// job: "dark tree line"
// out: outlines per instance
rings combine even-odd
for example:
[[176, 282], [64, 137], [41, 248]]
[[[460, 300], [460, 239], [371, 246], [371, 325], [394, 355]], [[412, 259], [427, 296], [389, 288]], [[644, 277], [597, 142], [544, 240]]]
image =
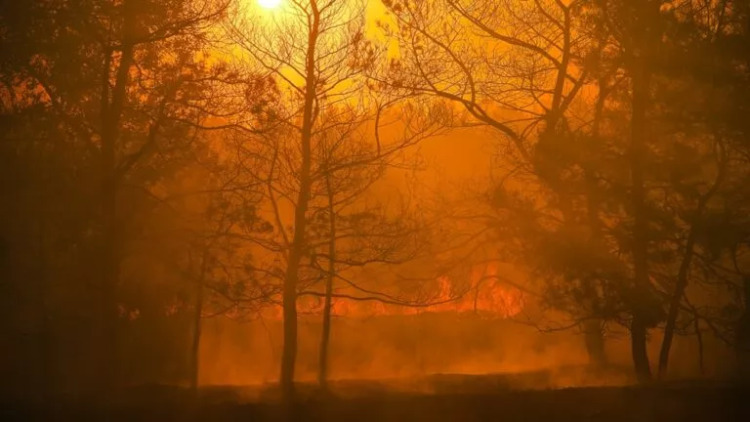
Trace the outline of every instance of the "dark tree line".
[[[363, 280], [345, 272], [405, 263], [420, 252], [414, 241], [420, 228], [406, 206], [397, 215], [367, 194], [389, 167], [409, 168], [407, 149], [442, 129], [438, 112], [416, 99], [401, 103], [402, 95], [368, 90], [362, 74], [381, 53], [363, 38], [364, 5], [340, 1], [291, 3], [300, 19], [274, 23], [252, 2], [174, 0], [3, 2], [2, 16], [3, 222], [2, 230], [5, 343], [6, 387], [40, 396], [62, 391], [108, 393], [129, 385], [154, 382], [198, 384], [202, 320], [212, 317], [251, 318], [272, 307], [283, 307], [285, 334], [282, 384], [288, 398], [293, 392], [298, 297], [324, 298], [328, 334], [332, 297], [413, 305], [425, 303], [405, 295], [392, 296], [358, 285]], [[327, 333], [321, 341], [321, 384], [326, 380]], [[382, 127], [399, 125], [397, 131], [382, 131]]]
[[542, 284], [541, 301], [550, 309], [570, 314], [570, 324], [555, 323], [553, 328], [580, 327], [586, 334], [586, 344], [593, 361], [603, 362], [604, 335], [612, 322], [627, 328], [631, 339], [632, 357], [638, 378], [645, 381], [653, 377], [646, 345], [653, 329], [663, 329], [663, 342], [658, 360], [659, 376], [666, 375], [672, 339], [676, 333], [697, 335], [700, 342], [704, 331], [711, 332], [737, 349], [741, 361], [746, 360], [745, 327], [747, 301], [740, 262], [747, 238], [740, 196], [747, 177], [747, 126], [739, 116], [746, 116], [748, 11], [745, 2], [719, 1], [443, 1], [434, 2], [386, 1], [396, 20], [390, 27], [402, 49], [391, 85], [455, 102], [466, 111], [466, 124], [485, 126], [508, 143], [499, 160], [500, 174], [495, 190], [483, 196], [487, 210], [474, 215], [499, 231], [489, 242], [505, 244], [506, 253], [527, 264]]

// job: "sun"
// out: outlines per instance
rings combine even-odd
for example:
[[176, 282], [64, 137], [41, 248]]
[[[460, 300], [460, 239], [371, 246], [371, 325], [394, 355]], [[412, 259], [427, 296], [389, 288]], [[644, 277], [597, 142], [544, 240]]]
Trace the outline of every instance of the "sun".
[[283, 0], [258, 0], [258, 4], [263, 8], [268, 9], [274, 9], [278, 8], [281, 4]]

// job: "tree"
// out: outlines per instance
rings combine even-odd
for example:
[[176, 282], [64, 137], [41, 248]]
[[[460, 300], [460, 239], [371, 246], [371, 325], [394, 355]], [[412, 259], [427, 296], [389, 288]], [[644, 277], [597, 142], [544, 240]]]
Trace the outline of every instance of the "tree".
[[[116, 386], [120, 362], [117, 341], [118, 330], [123, 324], [120, 312], [121, 269], [127, 248], [127, 238], [132, 236], [123, 228], [132, 224], [135, 215], [150, 207], [143, 196], [182, 156], [188, 140], [205, 113], [190, 105], [200, 102], [208, 81], [215, 75], [198, 54], [204, 44], [207, 26], [220, 17], [226, 5], [220, 1], [169, 1], [129, 0], [122, 2], [95, 2], [84, 0], [37, 2], [32, 5], [3, 3], [3, 42], [18, 52], [12, 61], [4, 62], [2, 73], [8, 100], [18, 102], [10, 107], [22, 112], [35, 110], [33, 118], [49, 121], [56, 129], [59, 148], [82, 154], [80, 159], [66, 158], [60, 167], [44, 169], [48, 176], [71, 182], [62, 192], [69, 192], [68, 198], [56, 198], [60, 204], [71, 201], [78, 207], [73, 214], [80, 220], [69, 233], [82, 277], [99, 279], [82, 295], [82, 309], [97, 309], [87, 322], [93, 326], [87, 345], [96, 351], [93, 361], [102, 391]], [[84, 268], [97, 262], [98, 276]], [[56, 280], [46, 286], [47, 291], [60, 284]], [[35, 136], [32, 129], [17, 136]], [[78, 294], [78, 285], [67, 294]], [[98, 198], [97, 207], [88, 198]]]
[[[318, 268], [325, 281], [323, 314], [319, 359], [319, 383], [323, 389], [327, 389], [332, 303], [337, 279], [345, 281], [352, 293], [346, 298], [359, 301], [362, 294], [369, 294], [374, 300], [389, 301], [387, 293], [364, 287], [350, 273], [353, 268], [365, 273], [372, 266], [398, 265], [414, 259], [418, 254], [420, 247], [417, 224], [404, 210], [390, 210], [382, 204], [377, 204], [378, 199], [370, 192], [373, 186], [389, 168], [406, 169], [407, 165], [402, 156], [405, 150], [424, 138], [435, 134], [440, 128], [436, 121], [420, 116], [425, 110], [414, 109], [407, 103], [400, 103], [402, 110], [401, 122], [405, 127], [404, 138], [385, 144], [378, 144], [363, 133], [362, 123], [346, 117], [320, 138], [318, 145], [315, 184], [320, 191], [317, 195], [326, 199], [312, 211], [312, 231], [310, 240], [313, 266]], [[374, 130], [379, 131], [382, 120], [380, 113], [389, 111], [378, 108]], [[318, 259], [327, 260], [327, 267], [319, 266]], [[390, 297], [390, 303], [409, 303]], [[301, 295], [318, 293], [306, 290]], [[383, 137], [375, 136], [382, 141]]]
[[[341, 168], [324, 168], [326, 157], [336, 151], [326, 151], [325, 143], [359, 136], [383, 109], [367, 110], [374, 100], [368, 98], [365, 79], [359, 76], [379, 54], [364, 37], [364, 3], [328, 0], [306, 2], [291, 1], [277, 16], [258, 17], [259, 10], [245, 10], [238, 13], [228, 33], [248, 56], [248, 67], [258, 74], [266, 74], [278, 87], [280, 97], [273, 105], [274, 114], [268, 123], [274, 127], [273, 133], [263, 137], [261, 142], [243, 145], [249, 156], [260, 157], [259, 166], [251, 172], [257, 180], [266, 185], [266, 198], [275, 227], [273, 238], [264, 240], [261, 244], [267, 251], [279, 255], [267, 261], [281, 264], [281, 268], [269, 268], [262, 271], [274, 275], [283, 275], [284, 344], [281, 373], [282, 390], [286, 400], [293, 397], [297, 334], [297, 298], [301, 289], [316, 281], [317, 270], [312, 270], [308, 261], [315, 247], [310, 233], [312, 221], [320, 212], [315, 209], [315, 201], [325, 195], [326, 174], [332, 175], [356, 166], [377, 172], [378, 160], [392, 155], [421, 138], [425, 133], [405, 125], [404, 136], [392, 142], [385, 140], [377, 144], [377, 150], [351, 150], [351, 156], [340, 162]], [[351, 196], [366, 189], [366, 185], [352, 188]], [[286, 223], [291, 213], [293, 224]]]
[[[509, 175], [503, 175], [498, 191], [505, 190], [503, 183], [511, 178], [518, 195], [532, 184], [540, 186], [526, 200], [552, 210], [534, 231], [516, 232], [520, 238], [546, 236], [561, 228], [576, 230], [587, 226], [591, 244], [586, 250], [593, 251], [601, 236], [598, 193], [593, 167], [595, 151], [587, 151], [599, 138], [603, 112], [614, 74], [608, 69], [598, 70], [594, 64], [602, 56], [605, 42], [586, 27], [585, 2], [536, 1], [532, 2], [472, 2], [448, 1], [423, 4], [408, 2], [387, 2], [395, 17], [397, 29], [392, 33], [400, 42], [401, 52], [392, 83], [419, 93], [448, 99], [465, 108], [472, 124], [486, 125], [508, 140], [514, 149], [503, 151], [507, 155], [500, 164], [510, 168]], [[600, 316], [597, 310], [596, 284], [607, 284], [596, 265], [581, 267], [576, 259], [572, 259], [563, 267], [555, 266], [553, 272], [564, 274], [581, 300], [565, 308], [587, 327], [587, 343], [594, 363], [604, 361]], [[597, 80], [601, 83], [597, 104], [584, 104], [580, 93]], [[528, 220], [528, 215], [513, 212], [506, 224], [517, 225], [517, 219]], [[536, 261], [539, 248], [528, 247], [528, 262]], [[580, 115], [579, 108], [593, 105], [594, 111]], [[588, 209], [577, 206], [580, 196], [585, 196]], [[494, 195], [490, 204], [501, 207], [507, 206], [496, 201], [500, 196]], [[586, 184], [577, 179], [581, 172], [585, 173]], [[550, 287], [551, 294], [561, 286]], [[558, 258], [565, 251], [557, 250]]]
[[[283, 276], [284, 340], [281, 374], [281, 383], [284, 397], [291, 400], [296, 356], [297, 298], [302, 294], [313, 294], [311, 287], [327, 277], [332, 290], [333, 276], [339, 277], [343, 267], [366, 265], [393, 260], [390, 242], [398, 244], [396, 232], [381, 224], [385, 219], [383, 212], [363, 206], [368, 189], [382, 176], [386, 168], [400, 165], [403, 150], [440, 131], [443, 109], [418, 101], [408, 102], [402, 93], [377, 92], [377, 86], [364, 76], [386, 58], [385, 46], [377, 46], [365, 37], [365, 3], [336, 0], [306, 2], [291, 1], [278, 12], [264, 12], [250, 7], [238, 12], [228, 34], [246, 53], [246, 68], [255, 74], [266, 75], [280, 95], [268, 104], [268, 134], [238, 144], [246, 157], [254, 157], [255, 166], [247, 172], [253, 180], [264, 185], [264, 206], [274, 226], [274, 232], [256, 242], [265, 250], [267, 267], [257, 270], [274, 277]], [[340, 247], [361, 238], [359, 255], [348, 256]], [[324, 337], [321, 346], [321, 362], [325, 361], [327, 341]], [[330, 295], [324, 293], [329, 304], [324, 314], [330, 314]], [[328, 265], [322, 269], [319, 258], [328, 259]], [[401, 120], [393, 122], [398, 111]]]
[[[158, 85], [154, 95], [156, 110], [163, 114], [155, 116], [148, 125], [139, 146], [123, 144], [122, 120], [132, 95], [139, 95], [137, 87], [143, 86], [142, 81], [131, 79], [131, 70], [142, 63], [161, 64], [164, 47], [183, 60], [196, 52], [194, 42], [200, 39], [206, 26], [222, 14], [226, 7], [226, 2], [208, 0], [201, 3], [180, 1], [172, 2], [153, 2], [146, 0], [125, 0], [117, 10], [113, 21], [102, 23], [117, 28], [115, 33], [104, 32], [98, 41], [103, 48], [101, 106], [101, 160], [103, 184], [102, 193], [102, 239], [103, 245], [101, 299], [103, 357], [117, 361], [117, 289], [122, 256], [122, 240], [118, 230], [118, 198], [123, 180], [127, 174], [156, 145], [166, 118], [178, 122], [182, 119], [189, 121], [193, 118], [190, 114], [172, 115], [165, 113], [169, 104], [176, 101], [184, 82], [180, 77], [163, 85]], [[118, 366], [104, 361], [101, 372], [105, 386], [117, 385], [116, 374], [107, 373]], [[187, 81], [196, 77], [178, 58], [178, 74], [187, 75]], [[141, 78], [153, 77], [142, 70], [137, 76]], [[134, 152], [127, 154], [127, 148]]]
[[[698, 336], [701, 322], [706, 322], [715, 332], [716, 315], [703, 311], [689, 292], [689, 284], [697, 283], [713, 291], [723, 284], [730, 290], [731, 301], [742, 302], [742, 273], [736, 263], [734, 252], [723, 257], [718, 245], [725, 241], [724, 246], [733, 251], [744, 231], [742, 220], [721, 202], [731, 201], [733, 208], [743, 209], [742, 200], [736, 196], [735, 183], [745, 177], [745, 162], [742, 143], [737, 137], [747, 132], [747, 125], [734, 119], [735, 113], [746, 109], [747, 103], [734, 94], [747, 92], [746, 74], [733, 64], [747, 62], [747, 56], [734, 44], [747, 36], [746, 9], [735, 2], [695, 2], [685, 1], [673, 6], [673, 24], [670, 30], [670, 62], [661, 64], [660, 71], [666, 74], [669, 79], [658, 93], [661, 97], [672, 98], [700, 93], [701, 97], [709, 99], [705, 104], [670, 104], [667, 112], [661, 113], [671, 122], [677, 122], [675, 130], [685, 132], [695, 139], [694, 146], [681, 152], [711, 158], [713, 165], [708, 171], [700, 172], [697, 179], [686, 178], [675, 187], [676, 193], [685, 201], [687, 210], [677, 217], [687, 226], [681, 261], [674, 286], [670, 286], [668, 314], [659, 362], [659, 376], [666, 376], [672, 341], [680, 321], [679, 316], [686, 312], [693, 315]], [[732, 343], [731, 336], [721, 332], [718, 336]], [[726, 226], [733, 226], [734, 234], [729, 236]], [[726, 272], [727, 267], [736, 270]]]
[[[289, 247], [284, 277], [283, 302], [284, 340], [281, 374], [281, 382], [284, 398], [291, 399], [294, 394], [294, 370], [297, 348], [297, 312], [296, 308], [300, 269], [306, 246], [305, 241], [312, 184], [312, 151], [313, 133], [319, 131], [318, 116], [331, 100], [328, 95], [341, 96], [341, 92], [333, 91], [350, 78], [351, 73], [346, 64], [345, 55], [351, 53], [355, 38], [353, 33], [347, 31], [352, 23], [362, 19], [355, 11], [353, 17], [349, 16], [352, 12], [343, 2], [330, 0], [323, 2], [314, 1], [308, 2], [293, 1], [289, 6], [292, 10], [283, 18], [259, 19], [256, 11], [241, 10], [230, 30], [231, 36], [244, 51], [258, 64], [260, 69], [266, 69], [269, 75], [285, 83], [284, 88], [292, 91], [289, 100], [288, 115], [281, 117], [281, 121], [288, 124], [287, 129], [298, 135], [299, 156], [295, 158], [294, 171], [299, 173], [298, 181], [299, 185], [294, 202], [294, 217], [293, 232], [288, 241]], [[286, 227], [280, 227], [286, 237]], [[343, 21], [343, 35], [339, 25]], [[286, 72], [293, 72], [291, 78]]]
[[654, 318], [655, 313], [650, 309], [650, 301], [635, 298], [647, 298], [653, 295], [649, 271], [649, 219], [646, 201], [648, 193], [645, 179], [644, 166], [648, 159], [647, 155], [650, 138], [648, 115], [653, 70], [652, 64], [656, 56], [660, 30], [659, 26], [661, 1], [644, 0], [635, 2], [602, 2], [594, 6], [603, 8], [606, 27], [620, 44], [631, 86], [631, 95], [630, 140], [628, 150], [630, 178], [630, 188], [632, 223], [632, 247], [633, 273], [631, 337], [632, 355], [636, 373], [640, 381], [648, 381], [652, 378], [647, 350], [647, 330], [658, 323], [658, 317]]

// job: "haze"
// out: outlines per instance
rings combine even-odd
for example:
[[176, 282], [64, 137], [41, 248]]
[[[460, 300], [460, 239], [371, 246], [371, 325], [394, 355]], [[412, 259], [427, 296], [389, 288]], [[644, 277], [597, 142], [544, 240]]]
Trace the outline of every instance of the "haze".
[[750, 5], [742, 0], [62, 0], [0, 3], [0, 375], [0, 401], [23, 419], [136, 419], [163, 412], [167, 420], [352, 420], [415, 420], [484, 420], [500, 417], [531, 420], [610, 420], [614, 417], [669, 420], [734, 420], [744, 411], [750, 365]]

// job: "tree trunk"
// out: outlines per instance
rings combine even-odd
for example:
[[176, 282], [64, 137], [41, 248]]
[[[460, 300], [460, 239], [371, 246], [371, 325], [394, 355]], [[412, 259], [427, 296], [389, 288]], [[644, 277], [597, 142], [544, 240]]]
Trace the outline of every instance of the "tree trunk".
[[681, 304], [688, 282], [688, 277], [689, 271], [692, 261], [695, 242], [695, 230], [691, 229], [686, 245], [685, 255], [681, 263], [675, 288], [671, 299], [660, 352], [658, 376], [662, 380], [666, 375], [671, 347], [673, 340], [675, 327]]
[[296, 204], [294, 224], [294, 235], [291, 246], [283, 291], [283, 335], [284, 341], [282, 357], [280, 382], [283, 400], [286, 404], [290, 404], [295, 398], [294, 377], [297, 349], [297, 311], [296, 306], [300, 264], [305, 251], [305, 235], [307, 223], [307, 212], [312, 189], [311, 170], [312, 151], [311, 147], [313, 127], [315, 119], [314, 108], [317, 96], [316, 51], [320, 22], [320, 14], [318, 10], [316, 0], [310, 1], [312, 12], [308, 37], [308, 46], [306, 60], [306, 80], [301, 137], [301, 144], [302, 160], [300, 170], [300, 189]]
[[[102, 147], [102, 201], [101, 205], [102, 217], [102, 266], [100, 291], [101, 297], [99, 302], [101, 353], [99, 357], [99, 376], [103, 393], [116, 387], [120, 362], [118, 357], [117, 336], [119, 316], [117, 294], [119, 280], [121, 260], [120, 254], [117, 211], [117, 198], [119, 187], [119, 181], [117, 177], [117, 145], [120, 133], [120, 123], [124, 106], [130, 70], [134, 59], [134, 47], [125, 40], [122, 50], [110, 101], [106, 88], [103, 93], [102, 110], [102, 131], [101, 135]], [[105, 59], [105, 78], [108, 78], [111, 55]], [[126, 12], [126, 27], [132, 24], [132, 13]], [[123, 7], [128, 7], [129, 1]]]
[[197, 393], [199, 383], [200, 367], [200, 344], [202, 332], [202, 316], [204, 300], [204, 284], [207, 261], [207, 257], [204, 252], [201, 263], [199, 278], [196, 283], [193, 326], [193, 334], [191, 348], [190, 387], [193, 392]]
[[[652, 377], [647, 350], [647, 331], [650, 321], [648, 303], [640, 303], [651, 295], [648, 262], [648, 214], [646, 204], [646, 193], [644, 175], [644, 162], [646, 158], [647, 132], [646, 116], [649, 98], [650, 81], [651, 77], [644, 52], [649, 37], [637, 36], [641, 38], [633, 57], [632, 80], [632, 111], [630, 149], [631, 193], [631, 204], [633, 216], [633, 244], [634, 287], [631, 297], [632, 304], [631, 343], [632, 356], [636, 374], [640, 382], [650, 381]], [[641, 28], [641, 32], [647, 32], [647, 28]]]
[[639, 382], [644, 383], [651, 381], [652, 377], [649, 360], [647, 352], [647, 325], [639, 315], [634, 315], [631, 325], [631, 351], [636, 375]]
[[190, 387], [193, 392], [197, 392], [199, 383], [200, 367], [200, 344], [202, 332], [202, 320], [203, 298], [203, 286], [198, 286], [198, 292], [195, 305], [195, 312], [193, 324], [193, 336], [191, 348], [191, 368]]
[[327, 390], [328, 362], [329, 343], [331, 328], [331, 317], [332, 299], [333, 283], [336, 269], [335, 265], [336, 253], [336, 216], [334, 206], [334, 195], [330, 181], [331, 174], [326, 174], [326, 182], [328, 194], [329, 220], [329, 229], [330, 233], [329, 248], [329, 265], [325, 289], [325, 298], [319, 359], [319, 371], [318, 380], [320, 385], [323, 390]]
[[[685, 248], [685, 254], [681, 263], [678, 273], [676, 285], [670, 303], [660, 355], [659, 366], [659, 379], [665, 377], [668, 365], [669, 356], [673, 339], [676, 322], [679, 312], [680, 305], [688, 285], [688, 277], [694, 254], [694, 250], [697, 237], [697, 225], [700, 224], [698, 219], [702, 217], [705, 209], [711, 199], [721, 186], [725, 176], [727, 163], [725, 158], [722, 158], [719, 166], [719, 172], [712, 186], [706, 194], [701, 197], [696, 208], [695, 216], [695, 220], [691, 222], [691, 226]], [[700, 337], [698, 318], [696, 314], [696, 334]]]
[[[602, 234], [602, 229], [599, 217], [600, 211], [600, 203], [597, 193], [597, 184], [593, 164], [587, 162], [584, 171], [586, 185], [587, 217], [590, 230], [590, 242], [594, 245], [598, 244]], [[590, 365], [600, 368], [606, 366], [607, 362], [604, 333], [604, 321], [600, 319], [588, 320], [584, 325], [585, 343]], [[602, 119], [608, 93], [605, 87], [606, 81], [601, 77], [598, 82], [599, 89], [592, 126], [592, 137], [597, 141], [600, 136]], [[595, 278], [587, 281], [587, 292], [594, 306], [599, 299], [595, 284]], [[598, 316], [596, 312], [597, 308], [592, 306], [592, 316]]]

